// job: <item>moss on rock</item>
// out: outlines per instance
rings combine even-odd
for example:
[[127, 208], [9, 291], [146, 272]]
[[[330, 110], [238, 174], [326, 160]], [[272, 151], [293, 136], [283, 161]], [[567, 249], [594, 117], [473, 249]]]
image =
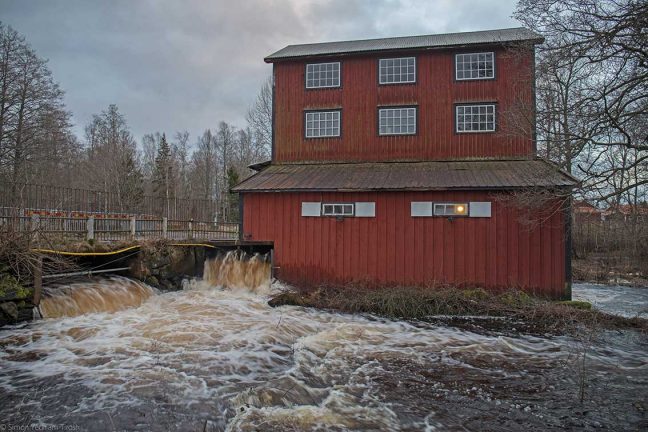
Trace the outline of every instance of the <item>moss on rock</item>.
[[592, 304], [588, 302], [584, 301], [578, 301], [570, 300], [568, 301], [561, 301], [556, 303], [558, 304], [568, 306], [578, 309], [585, 310], [591, 310], [592, 308]]

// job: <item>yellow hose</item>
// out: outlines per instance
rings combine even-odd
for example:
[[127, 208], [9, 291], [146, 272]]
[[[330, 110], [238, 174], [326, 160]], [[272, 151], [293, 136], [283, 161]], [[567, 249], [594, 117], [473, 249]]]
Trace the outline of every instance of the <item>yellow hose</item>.
[[216, 246], [208, 244], [196, 243], [172, 243], [171, 246], [200, 246], [205, 247], [216, 248]]
[[113, 255], [121, 253], [141, 247], [140, 245], [136, 245], [125, 248], [113, 251], [105, 252], [76, 252], [60, 251], [48, 249], [32, 249], [33, 252], [56, 254], [72, 256], [102, 256]]
[[[105, 256], [114, 255], [125, 252], [131, 250], [136, 249], [141, 247], [141, 245], [135, 245], [129, 247], [113, 251], [105, 252], [76, 252], [60, 251], [48, 249], [32, 249], [32, 252], [55, 254], [70, 256]], [[199, 246], [204, 247], [217, 248], [214, 246], [209, 244], [195, 243], [172, 243], [171, 246]]]

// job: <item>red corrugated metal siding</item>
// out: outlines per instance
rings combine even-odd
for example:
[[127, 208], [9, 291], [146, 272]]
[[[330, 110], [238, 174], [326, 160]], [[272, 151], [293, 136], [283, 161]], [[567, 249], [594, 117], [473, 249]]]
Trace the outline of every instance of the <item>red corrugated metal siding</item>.
[[[530, 156], [534, 152], [531, 137], [526, 138], [509, 133], [504, 133], [506, 112], [513, 107], [514, 102], [529, 103], [532, 93], [532, 55], [514, 55], [502, 49], [494, 49], [496, 53], [496, 79], [459, 82], [454, 81], [454, 55], [457, 51], [430, 51], [417, 54], [417, 84], [378, 86], [377, 63], [379, 56], [342, 57], [342, 87], [334, 89], [306, 90], [304, 84], [305, 62], [283, 62], [275, 64], [275, 163], [307, 160], [354, 161], [447, 159], [485, 157]], [[455, 134], [454, 129], [454, 104], [464, 102], [491, 102], [498, 102], [499, 131], [495, 133]], [[377, 133], [377, 107], [384, 105], [413, 105], [418, 105], [418, 134], [414, 136], [379, 137]], [[304, 109], [342, 108], [342, 138], [318, 139], [304, 139], [303, 123]], [[477, 48], [469, 51], [493, 50]]]
[[[565, 287], [565, 243], [562, 211], [555, 211], [539, 226], [520, 223], [518, 211], [495, 201], [487, 192], [407, 192], [311, 193], [244, 193], [244, 233], [252, 239], [274, 241], [274, 257], [279, 278], [296, 284], [329, 282], [340, 283], [357, 280], [365, 280], [388, 284], [427, 284], [434, 281], [492, 287], [521, 287], [532, 292], [555, 298], [563, 297]], [[493, 201], [492, 218], [457, 218], [451, 222], [444, 217], [411, 218], [410, 201]], [[351, 201], [372, 201], [376, 203], [376, 218], [347, 218], [342, 221], [327, 217], [301, 217], [301, 205], [303, 201], [328, 202]]]

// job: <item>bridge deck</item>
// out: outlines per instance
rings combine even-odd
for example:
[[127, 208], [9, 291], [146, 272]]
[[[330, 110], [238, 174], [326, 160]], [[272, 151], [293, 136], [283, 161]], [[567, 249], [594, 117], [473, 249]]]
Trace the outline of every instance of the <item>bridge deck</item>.
[[0, 216], [0, 232], [22, 232], [31, 233], [36, 237], [40, 237], [71, 240], [87, 240], [107, 242], [140, 241], [150, 239], [166, 239], [178, 241], [187, 241], [196, 240], [214, 242], [222, 242], [223, 246], [232, 245], [242, 245], [246, 242], [239, 243], [239, 224], [235, 222], [215, 222], [187, 220], [170, 220], [166, 218], [158, 219], [100, 217], [81, 218], [77, 217], [58, 217], [46, 215], [33, 215], [31, 216]]

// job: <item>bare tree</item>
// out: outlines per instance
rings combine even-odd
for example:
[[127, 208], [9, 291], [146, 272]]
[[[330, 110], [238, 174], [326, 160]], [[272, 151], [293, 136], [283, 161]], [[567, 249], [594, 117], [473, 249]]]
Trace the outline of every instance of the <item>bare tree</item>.
[[246, 118], [250, 128], [254, 133], [255, 139], [259, 144], [268, 150], [268, 154], [272, 144], [272, 138], [273, 98], [273, 90], [274, 86], [273, 77], [269, 76], [262, 86], [254, 102], [248, 111]]
[[638, 0], [520, 0], [514, 16], [526, 25], [545, 36], [547, 42], [538, 50], [538, 139], [544, 155], [584, 179], [585, 193], [611, 205], [627, 200], [627, 193], [642, 195], [645, 202], [648, 179], [645, 173], [648, 166], [648, 80], [648, 4]]
[[123, 210], [135, 208], [139, 203], [143, 194], [142, 182], [143, 178], [140, 167], [139, 156], [135, 142], [130, 132], [124, 116], [120, 113], [116, 105], [111, 105], [99, 115], [94, 116], [91, 122], [86, 128], [87, 154], [87, 174], [88, 186], [102, 190], [107, 194], [112, 191], [118, 195], [119, 207]]
[[198, 138], [196, 145], [196, 149], [191, 158], [191, 166], [189, 176], [192, 187], [192, 196], [207, 200], [212, 200], [217, 198], [216, 191], [216, 186], [218, 179], [218, 172], [216, 139], [209, 128]]
[[229, 216], [228, 193], [229, 195], [229, 177], [228, 175], [232, 159], [232, 154], [235, 147], [235, 139], [236, 129], [232, 126], [225, 122], [221, 121], [218, 127], [216, 143], [219, 151], [218, 158], [221, 165], [221, 177], [219, 182], [217, 191], [220, 209], [221, 220], [226, 220]]
[[191, 195], [191, 188], [189, 184], [189, 159], [190, 155], [189, 132], [185, 131], [176, 132], [172, 148], [173, 158], [177, 174], [176, 179], [176, 187], [175, 196], [182, 198], [189, 198]]
[[[142, 160], [142, 173], [146, 179], [152, 179], [155, 168], [155, 161], [162, 136], [160, 132], [145, 134], [142, 139], [141, 162]], [[152, 188], [150, 184], [148, 184], [146, 190], [147, 193], [152, 193]]]
[[54, 81], [46, 64], [14, 29], [0, 24], [0, 176], [9, 181], [13, 190], [21, 183], [32, 180], [45, 171], [44, 166], [52, 167], [58, 156], [65, 153], [69, 156], [76, 143], [70, 132], [69, 114], [65, 109], [62, 101], [63, 93]]
[[9, 160], [10, 152], [11, 126], [15, 120], [16, 107], [18, 102], [16, 86], [18, 78], [18, 58], [23, 51], [27, 48], [24, 39], [13, 29], [5, 26], [0, 23], [0, 122], [0, 167], [7, 165]]

